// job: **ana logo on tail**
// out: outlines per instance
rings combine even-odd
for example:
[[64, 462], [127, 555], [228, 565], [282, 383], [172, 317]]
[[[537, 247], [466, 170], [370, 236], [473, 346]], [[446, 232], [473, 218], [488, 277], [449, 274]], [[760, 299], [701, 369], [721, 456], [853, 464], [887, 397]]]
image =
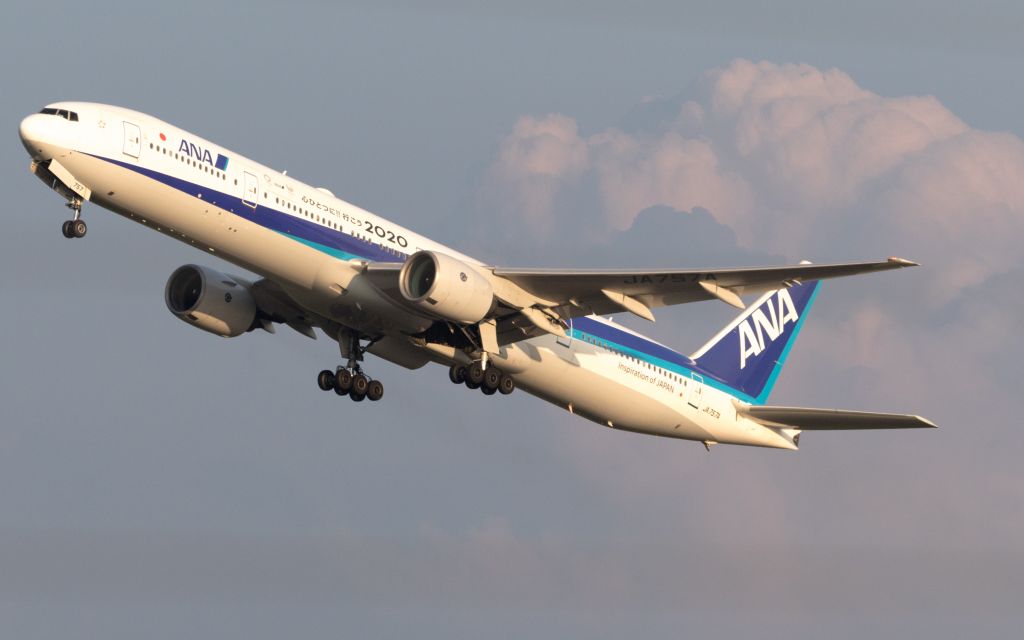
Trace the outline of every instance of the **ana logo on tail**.
[[745, 368], [748, 357], [756, 356], [763, 352], [765, 347], [781, 335], [789, 322], [796, 323], [800, 316], [787, 289], [780, 289], [774, 299], [778, 302], [774, 307], [770, 298], [765, 305], [754, 310], [739, 326], [740, 369]]

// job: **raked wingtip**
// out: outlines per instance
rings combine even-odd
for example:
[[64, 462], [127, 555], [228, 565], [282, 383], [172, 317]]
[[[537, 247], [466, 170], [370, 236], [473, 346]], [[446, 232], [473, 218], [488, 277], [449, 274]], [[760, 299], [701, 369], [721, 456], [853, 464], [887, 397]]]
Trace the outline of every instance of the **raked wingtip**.
[[894, 257], [889, 257], [887, 261], [891, 264], [902, 267], [908, 267], [919, 266], [919, 263], [909, 260], [893, 256]]

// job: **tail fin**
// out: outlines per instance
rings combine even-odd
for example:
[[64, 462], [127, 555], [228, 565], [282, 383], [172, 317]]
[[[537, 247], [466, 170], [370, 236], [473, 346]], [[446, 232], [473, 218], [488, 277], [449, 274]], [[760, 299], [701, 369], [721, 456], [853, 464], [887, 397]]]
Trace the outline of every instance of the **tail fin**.
[[814, 300], [821, 281], [810, 281], [766, 293], [695, 353], [691, 356], [699, 369], [747, 397], [743, 398], [755, 404], [763, 404], [768, 396]]

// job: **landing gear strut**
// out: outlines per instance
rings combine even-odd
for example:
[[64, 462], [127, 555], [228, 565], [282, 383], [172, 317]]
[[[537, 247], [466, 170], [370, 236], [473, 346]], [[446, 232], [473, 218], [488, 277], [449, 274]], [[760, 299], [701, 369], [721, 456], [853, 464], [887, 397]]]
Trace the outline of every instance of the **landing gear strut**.
[[85, 236], [87, 232], [87, 226], [84, 220], [81, 219], [81, 212], [83, 201], [77, 197], [66, 202], [66, 206], [74, 211], [74, 216], [72, 220], [65, 221], [62, 226], [62, 232], [65, 238], [81, 238]]
[[496, 392], [506, 395], [510, 394], [515, 390], [516, 386], [514, 379], [508, 374], [501, 371], [495, 367], [489, 366], [485, 369], [480, 362], [473, 362], [469, 366], [453, 365], [449, 371], [449, 379], [455, 384], [463, 384], [471, 389], [479, 389], [486, 395], [492, 395]]
[[332, 390], [339, 396], [348, 395], [354, 402], [360, 402], [366, 399], [373, 401], [379, 401], [384, 395], [384, 385], [378, 380], [372, 379], [362, 372], [359, 362], [363, 359], [363, 355], [372, 342], [364, 346], [360, 346], [360, 336], [350, 333], [346, 333], [338, 337], [342, 348], [343, 356], [347, 356], [348, 362], [346, 367], [338, 367], [336, 371], [323, 370], [318, 374], [317, 382], [320, 389], [326, 391]]

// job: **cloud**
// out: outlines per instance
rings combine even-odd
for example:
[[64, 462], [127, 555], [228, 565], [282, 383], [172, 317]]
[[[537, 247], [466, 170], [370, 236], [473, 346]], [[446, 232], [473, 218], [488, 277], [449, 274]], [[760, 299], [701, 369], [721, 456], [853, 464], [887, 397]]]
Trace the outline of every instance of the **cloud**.
[[[664, 443], [625, 445], [616, 435], [575, 439], [565, 448], [577, 469], [638, 526], [655, 521], [640, 504], [681, 505], [679, 519], [662, 510], [656, 518], [697, 539], [724, 539], [741, 546], [755, 527], [762, 539], [784, 548], [794, 538], [832, 549], [866, 534], [881, 547], [965, 549], [988, 543], [1010, 549], [1022, 526], [1021, 515], [1009, 507], [1024, 478], [1007, 442], [1020, 442], [1014, 406], [1024, 349], [1016, 330], [1024, 304], [1020, 278], [1024, 271], [1024, 141], [1012, 134], [975, 130], [931, 96], [884, 97], [862, 88], [845, 72], [800, 65], [739, 60], [708, 72], [677, 97], [646, 99], [615, 125], [588, 134], [565, 115], [543, 116], [515, 128], [503, 142], [478, 190], [478, 201], [514, 222], [521, 202], [530, 202], [530, 226], [504, 226], [503, 244], [544, 246], [547, 258], [616, 266], [778, 263], [806, 258], [818, 261], [876, 259], [895, 254], [922, 261], [923, 269], [828, 283], [772, 399], [776, 403], [922, 413], [943, 427], [930, 433], [807, 434], [799, 464], [764, 452], [713, 452], [713, 472], [676, 449], [662, 456]], [[685, 349], [700, 343], [691, 321], [702, 309], [687, 306], [686, 318], [660, 339]], [[542, 138], [557, 151], [549, 164], [504, 149], [541, 149], [534, 138], [554, 127], [561, 134]], [[842, 505], [870, 505], [872, 524], [856, 520]]]
[[555, 229], [588, 227], [608, 234], [629, 229], [642, 210], [661, 205], [686, 213], [702, 208], [733, 229], [741, 245], [793, 258], [832, 258], [821, 247], [847, 246], [844, 254], [869, 251], [872, 258], [899, 252], [930, 263], [929, 292], [937, 305], [949, 301], [953, 292], [1015, 267], [1020, 261], [1017, 240], [1024, 231], [1024, 143], [1014, 135], [975, 131], [931, 96], [883, 97], [862, 88], [846, 73], [803, 65], [739, 60], [704, 74], [691, 88], [674, 98], [645, 100], [618, 125], [583, 136], [574, 120], [562, 114], [521, 119], [502, 143], [479, 193], [478, 202], [509, 220], [528, 222], [523, 228], [506, 231], [538, 242]]
[[517, 213], [512, 221], [517, 225], [524, 224], [536, 234], [550, 233], [551, 213], [559, 190], [581, 176], [589, 164], [587, 143], [579, 137], [577, 123], [567, 116], [549, 115], [541, 118], [524, 116], [515, 123], [512, 133], [500, 144], [497, 158], [487, 174], [485, 207], [491, 199], [502, 202], [501, 210]]
[[[645, 99], [617, 124], [587, 135], [565, 114], [522, 119], [502, 143], [478, 192], [478, 201], [512, 222], [520, 209], [531, 223], [506, 225], [500, 239], [506, 245], [545, 246], [545, 255], [578, 260], [589, 251], [591, 263], [635, 264], [637, 260], [694, 267], [721, 253], [720, 265], [736, 257], [767, 261], [876, 259], [895, 254], [921, 261], [925, 268], [889, 276], [882, 288], [873, 277], [828, 285], [844, 294], [819, 310], [830, 330], [808, 333], [818, 365], [871, 371], [874, 384], [903, 389], [908, 386], [925, 398], [948, 359], [949, 345], [962, 345], [960, 368], [980, 374], [981, 385], [1001, 390], [1006, 381], [986, 363], [999, 350], [965, 348], [978, 340], [979, 321], [955, 310], [988, 294], [1014, 305], [1020, 287], [1006, 286], [1006, 275], [1024, 269], [1020, 240], [1024, 235], [1024, 141], [1014, 135], [975, 130], [930, 96], [884, 97], [860, 87], [847, 73], [804, 65], [739, 60], [707, 72], [676, 97]], [[995, 316], [1006, 314], [1007, 304], [980, 306]], [[1020, 351], [1002, 337], [1003, 351]], [[536, 157], [538, 153], [552, 154], [546, 162]], [[629, 247], [618, 254], [609, 247]], [[860, 381], [866, 397], [869, 383]]]

